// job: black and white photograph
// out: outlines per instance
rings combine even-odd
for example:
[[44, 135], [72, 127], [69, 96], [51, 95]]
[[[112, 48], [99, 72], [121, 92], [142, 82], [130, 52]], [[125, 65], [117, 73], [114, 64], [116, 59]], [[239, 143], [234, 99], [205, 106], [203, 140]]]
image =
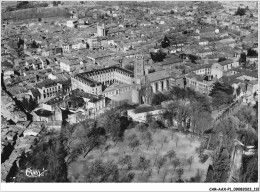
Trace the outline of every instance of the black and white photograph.
[[[128, 185], [120, 190], [133, 190], [132, 186], [143, 184], [148, 187], [137, 189], [146, 191], [159, 190], [161, 185], [172, 191], [259, 191], [258, 178], [258, 8], [258, 1], [1, 1], [1, 184], [6, 192], [12, 186], [25, 184], [29, 187], [37, 182], [38, 189], [18, 187], [15, 190], [43, 190], [50, 184], [59, 184], [55, 190], [95, 190], [88, 188], [92, 182], [99, 186], [112, 183], [113, 187], [105, 188], [101, 190], [114, 190], [123, 184]], [[83, 183], [85, 187], [77, 188], [78, 183]]]

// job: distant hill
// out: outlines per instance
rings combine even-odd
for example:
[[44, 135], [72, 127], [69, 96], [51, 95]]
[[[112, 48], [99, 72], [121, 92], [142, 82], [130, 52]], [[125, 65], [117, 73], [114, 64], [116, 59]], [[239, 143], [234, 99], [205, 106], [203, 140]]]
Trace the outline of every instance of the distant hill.
[[2, 20], [18, 20], [29, 19], [40, 18], [59, 17], [69, 17], [70, 15], [69, 11], [66, 9], [58, 7], [44, 7], [40, 8], [34, 8], [18, 10], [17, 11], [3, 12], [1, 14]]
[[1, 4], [1, 9], [4, 10], [5, 10], [7, 6], [16, 7], [17, 3], [17, 1], [2, 1]]

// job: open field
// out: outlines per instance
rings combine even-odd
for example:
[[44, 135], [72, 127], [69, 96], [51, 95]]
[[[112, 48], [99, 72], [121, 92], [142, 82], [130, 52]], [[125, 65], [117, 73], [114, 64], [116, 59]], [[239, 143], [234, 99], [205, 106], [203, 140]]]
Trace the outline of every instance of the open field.
[[[200, 169], [203, 173], [201, 181], [205, 180], [206, 173], [208, 166], [211, 162], [210, 158], [204, 163], [200, 163], [198, 155], [196, 152], [196, 148], [200, 146], [199, 140], [195, 138], [191, 143], [190, 140], [191, 136], [175, 132], [172, 138], [171, 131], [167, 130], [158, 130], [155, 134], [151, 133], [152, 135], [153, 142], [148, 149], [146, 144], [141, 137], [142, 133], [134, 129], [130, 129], [125, 132], [125, 138], [123, 142], [119, 142], [115, 145], [112, 141], [110, 143], [112, 147], [108, 151], [104, 152], [104, 145], [99, 149], [94, 150], [89, 153], [85, 158], [81, 157], [72, 165], [68, 169], [68, 177], [70, 178], [72, 175], [77, 174], [84, 175], [84, 164], [88, 164], [93, 161], [99, 158], [104, 161], [109, 161], [113, 160], [117, 164], [120, 171], [120, 174], [124, 175], [126, 171], [118, 162], [120, 158], [126, 155], [130, 155], [132, 159], [132, 164], [133, 168], [128, 172], [135, 173], [135, 179], [131, 182], [176, 182], [178, 179], [176, 171], [178, 168], [175, 170], [171, 162], [174, 158], [171, 159], [167, 158], [167, 161], [162, 168], [158, 172], [158, 168], [155, 164], [156, 160], [156, 156], [164, 156], [168, 151], [173, 149], [176, 153], [176, 157], [180, 159], [181, 165], [180, 165], [184, 170], [184, 174], [182, 175], [182, 179], [187, 180], [196, 175], [197, 169]], [[137, 166], [141, 155], [142, 156], [151, 161], [151, 166], [144, 171]], [[140, 143], [139, 147], [133, 148], [135, 149], [129, 147], [129, 139], [127, 139], [131, 134], [136, 134]], [[192, 155], [194, 159], [191, 166], [187, 163], [187, 159]], [[147, 179], [148, 170], [152, 170], [151, 176]], [[162, 138], [167, 138], [166, 142], [162, 142]], [[176, 137], [180, 138], [179, 139], [176, 147]], [[78, 179], [79, 182], [84, 182], [84, 179]]]

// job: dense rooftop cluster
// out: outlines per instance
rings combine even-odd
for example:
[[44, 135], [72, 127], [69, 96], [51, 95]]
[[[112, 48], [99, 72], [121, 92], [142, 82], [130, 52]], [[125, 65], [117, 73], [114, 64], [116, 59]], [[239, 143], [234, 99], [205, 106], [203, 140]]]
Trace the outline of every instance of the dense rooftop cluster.
[[[164, 111], [165, 106], [152, 103], [154, 95], [167, 93], [177, 87], [184, 89], [190, 89], [209, 98], [218, 108], [225, 104], [230, 104], [230, 100], [221, 102], [217, 99], [220, 93], [217, 89], [218, 83], [226, 85], [233, 91], [229, 96], [235, 102], [241, 99], [247, 103], [253, 105], [257, 102], [258, 88], [258, 17], [257, 2], [132, 2], [54, 2], [50, 1], [42, 4], [32, 3], [28, 4], [3, 4], [2, 9], [1, 38], [1, 60], [2, 88], [1, 93], [2, 181], [10, 181], [10, 170], [16, 160], [22, 158], [22, 154], [30, 151], [43, 128], [42, 124], [48, 123], [48, 128], [60, 129], [64, 120], [71, 125], [89, 119], [95, 119], [106, 110], [126, 103], [131, 105], [135, 104], [140, 106], [131, 111], [132, 116], [149, 113], [155, 111]], [[68, 111], [67, 116], [62, 115], [63, 111]], [[40, 7], [35, 10], [31, 7]]]

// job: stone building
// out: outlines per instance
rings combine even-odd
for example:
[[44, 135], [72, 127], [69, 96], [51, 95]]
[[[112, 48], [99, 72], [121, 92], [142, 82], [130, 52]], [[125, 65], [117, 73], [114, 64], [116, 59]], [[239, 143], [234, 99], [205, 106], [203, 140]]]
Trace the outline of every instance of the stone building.
[[171, 87], [176, 86], [183, 86], [183, 81], [182, 72], [178, 70], [164, 70], [156, 72], [146, 75], [147, 79], [146, 79], [151, 86], [152, 88], [152, 92], [154, 93], [166, 91], [170, 89]]
[[102, 92], [102, 84], [89, 78], [84, 76], [84, 74], [78, 74], [72, 77], [71, 76], [72, 90], [78, 89], [82, 90], [87, 93], [95, 94], [96, 95], [100, 95]]
[[212, 88], [215, 81], [213, 80], [206, 79], [205, 77], [198, 75], [197, 75], [194, 73], [190, 73], [190, 74], [186, 76], [187, 87], [188, 87], [194, 90], [203, 94], [204, 94], [208, 95], [210, 92]]
[[91, 71], [75, 75], [72, 79], [72, 88], [73, 90], [78, 88], [88, 93], [99, 95], [102, 93], [102, 85], [107, 86], [111, 85], [114, 83], [129, 84], [129, 85], [133, 84], [133, 76], [132, 72], [122, 68], [116, 67], [112, 66], [114, 67], [110, 67]]
[[48, 100], [55, 97], [57, 93], [62, 91], [62, 84], [53, 80], [48, 79], [36, 85], [36, 87], [40, 93], [39, 102], [43, 101]]
[[104, 22], [101, 26], [98, 24], [97, 25], [97, 35], [98, 37], [102, 37], [106, 36], [106, 30]]

